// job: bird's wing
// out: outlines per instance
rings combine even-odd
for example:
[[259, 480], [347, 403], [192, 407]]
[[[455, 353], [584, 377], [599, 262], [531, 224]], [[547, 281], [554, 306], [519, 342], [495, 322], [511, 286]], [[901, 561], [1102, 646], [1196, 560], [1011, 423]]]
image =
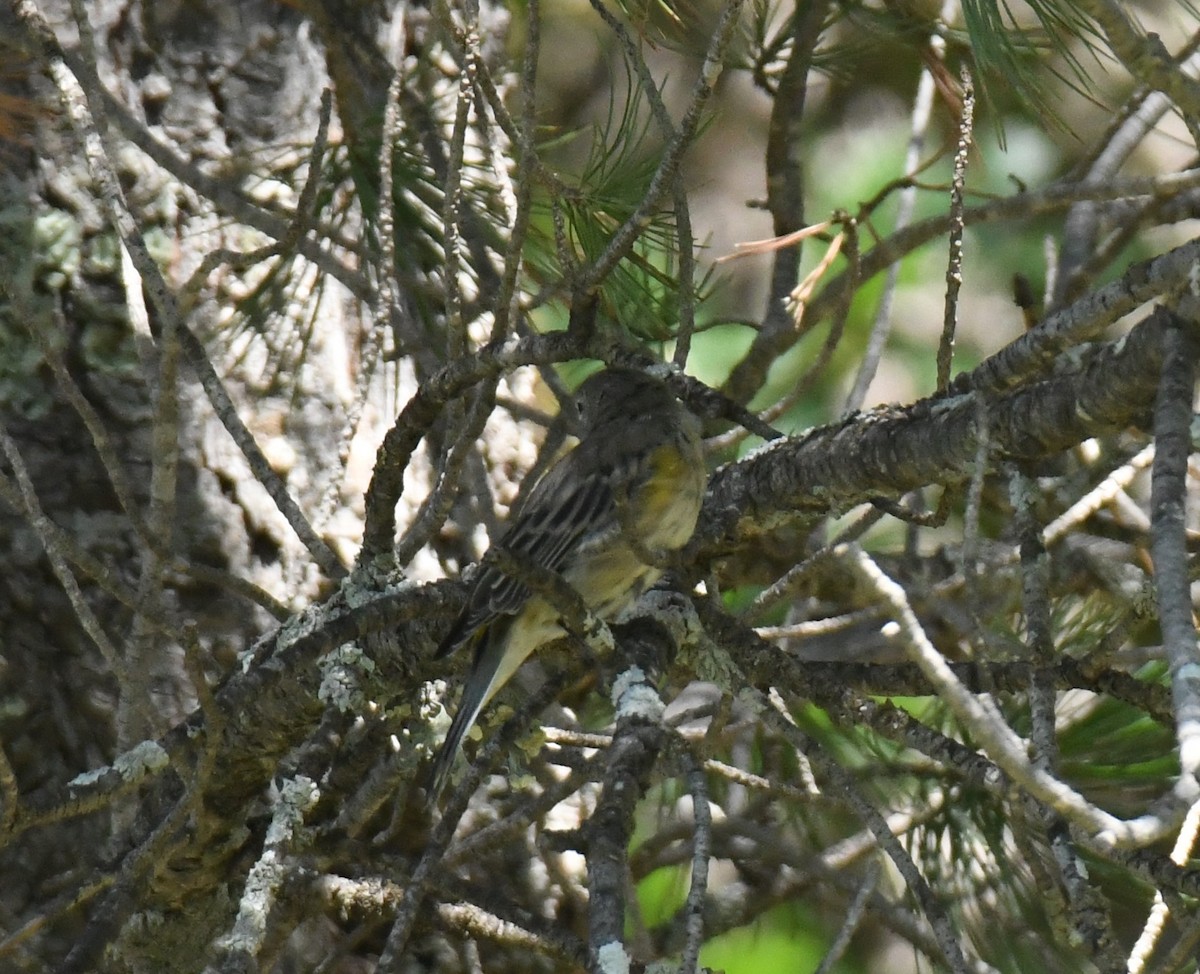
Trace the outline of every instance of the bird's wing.
[[[498, 547], [554, 571], [562, 569], [570, 551], [584, 534], [602, 527], [615, 519], [615, 507], [608, 479], [586, 462], [577, 449], [562, 459], [538, 482], [521, 508], [517, 518], [497, 543]], [[528, 586], [489, 564], [486, 555], [465, 607], [438, 649], [436, 658], [447, 656], [498, 617], [518, 613], [530, 595]]]

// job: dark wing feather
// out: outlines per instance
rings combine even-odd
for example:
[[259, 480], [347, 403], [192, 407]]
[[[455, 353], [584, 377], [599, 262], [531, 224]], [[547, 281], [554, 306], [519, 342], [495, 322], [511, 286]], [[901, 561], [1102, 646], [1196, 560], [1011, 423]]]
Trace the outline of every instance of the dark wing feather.
[[[537, 483], [516, 519], [496, 545], [555, 572], [562, 568], [569, 553], [584, 533], [600, 527], [602, 522], [616, 516], [609, 480], [593, 471], [582, 470], [574, 452], [564, 458]], [[439, 647], [435, 658], [441, 658], [451, 653], [499, 616], [517, 614], [530, 594], [527, 586], [489, 564], [486, 555], [464, 609]]]

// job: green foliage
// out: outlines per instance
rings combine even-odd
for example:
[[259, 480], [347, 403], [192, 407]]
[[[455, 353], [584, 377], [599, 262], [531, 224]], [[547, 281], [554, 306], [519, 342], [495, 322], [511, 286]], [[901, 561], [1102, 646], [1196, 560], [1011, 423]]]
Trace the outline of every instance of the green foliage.
[[[735, 929], [709, 940], [701, 952], [700, 961], [706, 967], [729, 974], [793, 974], [797, 971], [811, 971], [820, 963], [828, 946], [822, 925], [804, 911], [791, 906], [782, 906], [766, 913], [750, 927]], [[844, 959], [831, 969], [838, 974], [852, 974], [862, 969]]]
[[[536, 281], [551, 280], [566, 268], [586, 266], [604, 254], [615, 232], [638, 212], [657, 169], [663, 142], [645, 91], [639, 85], [632, 67], [626, 60], [623, 87], [611, 90], [605, 122], [589, 134], [586, 158], [571, 185], [539, 184], [534, 209], [534, 226], [526, 250], [526, 261]], [[661, 342], [674, 337], [680, 320], [679, 244], [674, 216], [668, 204], [649, 213], [633, 248], [599, 287], [600, 310], [628, 333], [644, 341]], [[694, 301], [702, 304], [711, 294], [714, 277], [710, 269], [695, 286]], [[578, 132], [543, 145], [542, 150], [588, 137]]]
[[652, 927], [668, 921], [685, 903], [689, 883], [690, 869], [684, 866], [658, 868], [637, 883], [637, 895], [638, 907], [642, 921], [646, 927]]
[[1027, 6], [1039, 23], [1040, 31], [1019, 27], [1008, 3], [991, 0], [963, 0], [962, 11], [972, 54], [982, 73], [983, 91], [988, 96], [994, 87], [1011, 87], [1022, 101], [1034, 107], [1047, 118], [1057, 118], [1057, 112], [1053, 102], [1046, 97], [1046, 89], [1037, 69], [1048, 63], [1041, 54], [1049, 50], [1061, 58], [1077, 81], [1086, 83], [1087, 73], [1073, 49], [1073, 43], [1082, 43], [1085, 51], [1094, 58], [1102, 56], [1102, 40], [1087, 17], [1081, 13], [1076, 4], [1067, 0], [1028, 0]]

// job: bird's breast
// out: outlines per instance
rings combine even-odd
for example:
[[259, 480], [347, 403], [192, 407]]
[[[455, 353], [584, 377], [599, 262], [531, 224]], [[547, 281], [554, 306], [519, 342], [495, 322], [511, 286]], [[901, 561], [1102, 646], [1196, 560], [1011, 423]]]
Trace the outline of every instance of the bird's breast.
[[643, 486], [633, 504], [635, 527], [642, 543], [653, 549], [679, 549], [687, 543], [694, 532], [702, 501], [705, 478], [701, 459], [676, 449], [664, 449], [657, 451], [653, 459], [653, 474]]

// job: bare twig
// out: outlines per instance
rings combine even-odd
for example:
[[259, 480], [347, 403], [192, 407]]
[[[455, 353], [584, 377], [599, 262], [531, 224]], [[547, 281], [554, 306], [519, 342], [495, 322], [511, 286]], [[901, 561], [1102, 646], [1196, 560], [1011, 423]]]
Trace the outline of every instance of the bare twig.
[[786, 712], [780, 713], [778, 706], [769, 708], [764, 704], [765, 712], [771, 716], [773, 726], [820, 765], [858, 817], [871, 833], [879, 847], [886, 852], [904, 879], [909, 890], [916, 899], [930, 925], [944, 959], [955, 974], [965, 974], [968, 967], [952, 923], [945, 909], [938, 901], [929, 885], [906, 850], [893, 833], [887, 820], [862, 793], [859, 787], [843, 769], [814, 748], [810, 748], [804, 735], [792, 725]]
[[974, 108], [974, 89], [969, 69], [964, 61], [960, 78], [963, 93], [958, 145], [955, 157], [951, 190], [949, 252], [946, 274], [946, 290], [942, 332], [937, 353], [937, 391], [945, 390], [949, 382], [958, 312], [958, 297], [962, 281], [962, 269], [964, 222], [963, 218], [966, 168], [973, 140]]
[[1115, 0], [1079, 0], [1079, 7], [1097, 21], [1106, 35], [1110, 48], [1132, 75], [1166, 94], [1176, 105], [1196, 145], [1200, 149], [1200, 82], [1186, 74], [1168, 53], [1157, 35], [1147, 34], [1128, 18], [1128, 9]]
[[[962, 214], [967, 227], [1007, 219], [1028, 220], [1034, 216], [1059, 211], [1081, 201], [1126, 199], [1140, 197], [1166, 199], [1200, 185], [1200, 167], [1158, 176], [1110, 180], [1102, 185], [1087, 185], [1072, 181], [1059, 181], [1041, 190], [1019, 193], [968, 208]], [[949, 216], [936, 216], [919, 221], [884, 238], [862, 256], [858, 279], [865, 282], [918, 248], [947, 232], [949, 228]], [[844, 298], [844, 292], [852, 287], [851, 275], [845, 271], [831, 279], [809, 304], [806, 313], [809, 322], [814, 325], [831, 312]], [[1138, 267], [1153, 267], [1156, 272], [1165, 271], [1164, 255]], [[1099, 294], [1112, 289], [1113, 285], [1107, 285], [1078, 305], [1095, 300]], [[952, 384], [953, 389], [964, 378], [960, 374]], [[1183, 256], [1172, 250], [1170, 260]], [[1150, 294], [1133, 305], [1149, 299]], [[1127, 308], [1116, 317], [1133, 309]], [[1055, 316], [1060, 324], [1064, 318]]]
[[[67, 366], [55, 336], [48, 335], [42, 328], [31, 326], [28, 330], [54, 375], [57, 388], [84, 423], [91, 442], [96, 450], [117, 500], [142, 544], [150, 548], [159, 545], [163, 539], [154, 537], [147, 526], [141, 512], [141, 507], [103, 419], [83, 394]], [[65, 325], [60, 308], [55, 308], [55, 320], [61, 334], [65, 334]], [[31, 309], [23, 309], [22, 317], [31, 322], [35, 320]]]
[[1138, 474], [1152, 463], [1154, 456], [1154, 445], [1150, 443], [1125, 463], [1118, 467], [1044, 528], [1042, 535], [1045, 544], [1050, 545], [1060, 540], [1073, 528], [1081, 524], [1111, 502], [1126, 489]]
[[[1056, 656], [1052, 631], [1049, 586], [1050, 564], [1033, 508], [1036, 495], [1031, 478], [1018, 471], [1012, 476], [1022, 575], [1022, 604], [1026, 622], [1026, 640], [1032, 669], [1029, 695], [1031, 715], [1034, 766], [1052, 774], [1057, 773], [1058, 759], [1055, 714], [1056, 697], [1054, 675]], [[1059, 882], [1066, 891], [1074, 933], [1087, 947], [1100, 969], [1116, 972], [1124, 967], [1117, 952], [1109, 911], [1100, 893], [1089, 880], [1087, 867], [1071, 839], [1069, 827], [1060, 817], [1049, 813], [1048, 835], [1052, 851], [1059, 868]]]
[[878, 860], [872, 860], [867, 866], [859, 887], [833, 942], [827, 950], [814, 974], [828, 974], [841, 959], [849, 945], [853, 935], [862, 920], [880, 877], [881, 869]]
[[129, 686], [126, 660], [114, 645], [88, 602], [67, 562], [67, 558], [57, 542], [57, 533], [41, 506], [33, 483], [18, 447], [0, 416], [0, 450], [8, 460], [18, 487], [26, 519], [37, 535], [50, 561], [52, 569], [68, 598], [82, 627], [98, 648], [107, 664], [122, 681], [122, 686]]
[[547, 681], [504, 726], [501, 730], [485, 743], [463, 780], [452, 792], [441, 818], [425, 844], [420, 858], [410, 875], [378, 963], [379, 972], [397, 971], [426, 891], [426, 885], [443, 858], [469, 800], [485, 770], [492, 766], [518, 733], [524, 729], [535, 714], [544, 708], [562, 688], [568, 674], [562, 674]]
[[[460, 232], [463, 205], [462, 184], [465, 145], [479, 57], [478, 3], [468, 2], [462, 6], [466, 24], [462, 35], [463, 53], [453, 126], [448, 145], [448, 155], [443, 186], [443, 208], [445, 313], [448, 345], [451, 354], [462, 355], [467, 346], [466, 326], [462, 316], [462, 300], [460, 276], [465, 273]], [[439, 5], [439, 12], [444, 20], [453, 16], [448, 9]]]
[[[812, 65], [831, 4], [824, 0], [795, 6], [783, 32], [791, 45], [786, 65], [774, 92], [765, 155], [768, 209], [771, 213], [775, 237], [791, 234], [805, 225], [804, 175], [801, 139]], [[798, 245], [778, 251], [774, 256], [766, 307], [762, 323], [748, 352], [732, 371], [725, 389], [734, 400], [746, 403], [762, 385], [771, 364], [794, 340], [793, 321], [785, 302], [797, 284], [801, 251]], [[809, 315], [810, 324], [818, 320]]]
[[[876, 374], [891, 328], [891, 312], [899, 279], [901, 265], [899, 260], [890, 266], [875, 313], [869, 338], [851, 389], [843, 409], [843, 415], [849, 415], [862, 408], [870, 385]], [[929, 67], [924, 65], [920, 75], [911, 113], [910, 134], [905, 154], [904, 171], [906, 176], [913, 178], [918, 172], [931, 117], [936, 87]], [[910, 182], [900, 191], [895, 224], [897, 231], [906, 227], [911, 223], [917, 197], [917, 187]], [[932, 34], [928, 43], [935, 56], [942, 56], [946, 44], [941, 37]], [[947, 19], [957, 0], [948, 0], [943, 6], [942, 19]]]
[[590, 293], [604, 280], [622, 258], [626, 256], [643, 231], [648, 220], [663, 196], [674, 184], [683, 154], [695, 139], [703, 113], [724, 66], [724, 54], [733, 37], [744, 0], [726, 0], [710, 40], [700, 72], [693, 86], [688, 106], [678, 126], [675, 136], [666, 147], [642, 199], [634, 211], [612, 235], [608, 245], [592, 265], [586, 268], [574, 287], [581, 293]]
[[624, 932], [626, 918], [625, 895], [628, 866], [627, 856], [634, 825], [634, 813], [648, 775], [666, 738], [666, 731], [661, 722], [663, 705], [641, 669], [634, 665], [614, 682], [612, 696], [618, 711], [612, 747], [607, 752], [602, 792], [588, 827], [589, 942], [593, 969], [610, 970], [614, 959], [625, 955]]
[[[1163, 932], [1170, 910], [1160, 890], [1156, 890], [1154, 902], [1139, 937], [1130, 951], [1127, 967], [1129, 974], [1142, 974], [1151, 955]], [[1200, 829], [1200, 800], [1191, 806], [1180, 829], [1171, 853], [1171, 861], [1182, 868], [1189, 860]], [[1167, 966], [1162, 970], [1173, 970], [1175, 966]]]
[[[540, 162], [537, 152], [537, 112], [536, 81], [541, 42], [541, 13], [539, 0], [530, 0], [527, 6], [525, 52], [520, 81], [522, 104], [519, 133], [510, 136], [518, 154], [516, 175], [516, 208], [509, 234], [501, 285], [494, 306], [495, 321], [491, 340], [496, 341], [507, 335], [519, 319], [521, 290], [518, 286], [518, 277], [523, 264], [523, 254], [529, 232], [532, 212], [534, 177]], [[481, 67], [480, 76], [487, 76]]]
[[1014, 780], [1069, 821], [1095, 834], [1103, 845], [1114, 847], [1136, 847], [1156, 840], [1174, 826], [1177, 820], [1168, 815], [1149, 814], [1137, 819], [1122, 820], [1099, 808], [1057, 778], [1029, 763], [1025, 745], [1004, 721], [994, 707], [969, 692], [958, 680], [928, 638], [912, 610], [903, 588], [883, 573], [866, 552], [849, 547], [844, 553], [845, 562], [865, 584], [869, 584], [888, 605], [895, 615], [903, 644], [912, 659], [936, 688], [939, 695], [994, 761]]
[[214, 968], [210, 966], [207, 970], [230, 974], [255, 966], [271, 930], [269, 920], [289, 875], [293, 848], [302, 837], [304, 818], [316, 803], [320, 793], [315, 783], [306, 777], [299, 775], [281, 783], [275, 792], [271, 820], [261, 854], [249, 872], [235, 921], [229, 932], [218, 941]]
[[437, 466], [437, 479], [432, 490], [421, 503], [411, 525], [397, 544], [394, 557], [398, 566], [406, 566], [446, 520], [454, 503], [464, 466], [469, 460], [475, 448], [476, 441], [493, 409], [495, 379], [485, 382], [460, 423], [455, 424], [457, 428], [453, 439]]
[[1155, 410], [1155, 454], [1153, 466], [1151, 506], [1153, 525], [1151, 543], [1160, 620], [1171, 676], [1181, 771], [1176, 787], [1180, 797], [1194, 802], [1200, 792], [1200, 661], [1189, 577], [1186, 532], [1186, 486], [1196, 367], [1195, 330], [1172, 314], [1171, 324], [1163, 331], [1164, 353], [1161, 378]]
[[692, 866], [690, 884], [684, 909], [687, 937], [680, 968], [681, 974], [695, 974], [699, 953], [704, 941], [705, 932], [703, 910], [707, 890], [711, 840], [712, 818], [704, 766], [699, 765], [689, 752], [685, 752], [688, 766], [687, 779], [693, 810]]
[[411, 455], [446, 403], [475, 384], [521, 365], [546, 364], [584, 356], [589, 352], [571, 333], [562, 332], [535, 336], [506, 344], [490, 346], [474, 356], [455, 359], [424, 382], [384, 437], [377, 455], [371, 484], [367, 491], [363, 547], [359, 559], [360, 564], [367, 564], [380, 557], [391, 561], [395, 521], [395, 506], [402, 491], [404, 471]]

